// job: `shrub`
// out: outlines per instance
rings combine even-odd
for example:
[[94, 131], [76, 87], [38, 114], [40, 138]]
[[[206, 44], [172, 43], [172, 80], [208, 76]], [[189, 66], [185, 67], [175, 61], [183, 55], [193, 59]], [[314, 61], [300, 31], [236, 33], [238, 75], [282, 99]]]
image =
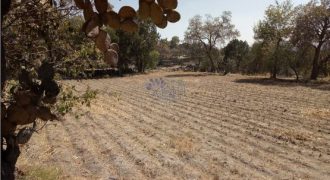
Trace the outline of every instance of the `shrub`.
[[149, 53], [149, 57], [146, 66], [147, 64], [147, 69], [155, 69], [159, 63], [159, 61], [160, 53], [158, 51], [154, 50]]

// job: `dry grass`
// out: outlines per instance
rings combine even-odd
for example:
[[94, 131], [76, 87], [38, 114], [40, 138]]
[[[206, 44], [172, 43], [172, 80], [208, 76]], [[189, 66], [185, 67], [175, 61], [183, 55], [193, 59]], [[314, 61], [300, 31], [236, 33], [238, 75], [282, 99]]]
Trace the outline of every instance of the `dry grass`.
[[326, 119], [330, 119], [330, 109], [322, 108], [323, 109], [308, 108], [304, 108], [306, 109], [302, 109], [302, 114], [309, 117], [314, 118], [320, 119], [318, 118]]
[[174, 137], [170, 139], [169, 144], [170, 148], [171, 148], [175, 149], [176, 153], [181, 157], [190, 158], [196, 153], [198, 145], [198, 143], [194, 141], [192, 135], [188, 134], [185, 134], [185, 135]]
[[295, 144], [296, 144], [297, 141], [308, 141], [313, 139], [313, 136], [311, 134], [301, 131], [294, 129], [280, 129], [282, 130], [277, 129], [274, 131], [277, 131], [277, 138], [281, 140]]
[[59, 180], [63, 179], [62, 174], [62, 170], [58, 168], [54, 167], [41, 166], [41, 165], [39, 166], [29, 166], [22, 168], [21, 166], [21, 168], [16, 178], [18, 179], [16, 180]]

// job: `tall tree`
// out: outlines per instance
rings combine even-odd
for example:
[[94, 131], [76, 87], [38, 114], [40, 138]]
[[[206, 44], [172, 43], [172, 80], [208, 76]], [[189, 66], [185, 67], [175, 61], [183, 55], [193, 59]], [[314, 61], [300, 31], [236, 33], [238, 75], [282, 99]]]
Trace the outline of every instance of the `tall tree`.
[[313, 0], [304, 6], [300, 7], [298, 11], [298, 15], [296, 19], [296, 23], [295, 30], [293, 34], [293, 39], [292, 37], [294, 43], [300, 46], [306, 46], [304, 45], [310, 46], [314, 48], [314, 53], [312, 69], [310, 78], [315, 81], [319, 75], [319, 72], [321, 68], [326, 62], [330, 60], [329, 56], [326, 55], [323, 59], [321, 59], [322, 51], [325, 53], [329, 50], [326, 45], [330, 40], [330, 0], [323, 0], [319, 1], [317, 0]]
[[231, 12], [226, 11], [219, 17], [213, 17], [210, 15], [206, 15], [206, 19], [204, 22], [200, 15], [197, 15], [190, 20], [188, 28], [185, 34], [185, 42], [193, 42], [197, 41], [203, 45], [204, 51], [210, 62], [212, 72], [216, 72], [216, 65], [214, 55], [214, 51], [217, 50], [218, 45], [222, 45], [229, 40], [230, 40], [239, 36], [239, 32], [235, 28], [231, 21]]
[[251, 47], [247, 56], [247, 61], [243, 64], [244, 68], [243, 72], [248, 73], [253, 73], [251, 74], [258, 73], [264, 73], [267, 71], [266, 66], [266, 57], [268, 53], [268, 50], [266, 46], [265, 47], [263, 42], [255, 42]]
[[128, 33], [121, 31], [118, 32], [120, 52], [120, 57], [130, 60], [134, 60], [135, 64], [136, 69], [137, 68], [138, 72], [144, 72], [148, 61], [150, 60], [149, 56], [150, 52], [151, 52], [156, 49], [157, 42], [159, 38], [159, 34], [157, 32], [156, 26], [149, 21], [143, 22], [141, 20], [140, 25], [138, 31], [132, 34], [133, 33]]
[[245, 58], [249, 51], [249, 46], [247, 42], [241, 40], [235, 39], [231, 41], [230, 41], [226, 47], [224, 49], [224, 62], [227, 63], [228, 63], [229, 60], [233, 60], [235, 63], [235, 68], [237, 72], [240, 70], [240, 66], [244, 58]]
[[168, 40], [166, 38], [164, 39], [160, 39], [157, 44], [156, 48], [157, 50], [160, 54], [160, 64], [162, 64], [164, 59], [165, 60], [166, 60], [170, 58], [171, 56], [171, 49], [170, 49]]
[[270, 5], [265, 12], [265, 19], [259, 22], [254, 29], [255, 35], [256, 40], [264, 41], [264, 45], [273, 46], [274, 50], [270, 58], [271, 66], [270, 70], [271, 74], [271, 78], [276, 78], [277, 74], [279, 70], [279, 63], [280, 59], [278, 51], [280, 50], [280, 46], [282, 41], [286, 40], [290, 35], [292, 31], [293, 27], [294, 14], [292, 2], [289, 0], [280, 3], [276, 0], [275, 5]]
[[172, 49], [177, 48], [180, 42], [180, 40], [178, 36], [173, 36], [170, 42], [170, 48]]

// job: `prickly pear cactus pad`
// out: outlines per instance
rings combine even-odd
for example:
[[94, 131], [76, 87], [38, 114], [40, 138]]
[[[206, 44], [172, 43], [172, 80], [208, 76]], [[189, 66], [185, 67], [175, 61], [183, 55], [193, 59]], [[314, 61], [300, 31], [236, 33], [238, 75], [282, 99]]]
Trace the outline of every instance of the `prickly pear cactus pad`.
[[[102, 26], [108, 26], [114, 29], [119, 29], [129, 33], [133, 33], [139, 30], [139, 22], [145, 20], [151, 19], [156, 26], [160, 28], [167, 28], [168, 22], [175, 23], [179, 21], [181, 17], [180, 13], [175, 10], [178, 5], [178, 0], [139, 0], [139, 6], [138, 11], [129, 6], [124, 6], [120, 8], [116, 13], [107, 0], [95, 0], [93, 4], [90, 0], [74, 0], [75, 4], [79, 9], [83, 10], [83, 14], [86, 21], [83, 26], [82, 31], [85, 32], [87, 37], [92, 38], [95, 42], [97, 47], [104, 55], [104, 61], [113, 67], [116, 67], [118, 62], [118, 53], [119, 49], [115, 48], [111, 48], [111, 39], [106, 33], [106, 32], [102, 30]], [[112, 46], [119, 46], [117, 45], [112, 45]]]

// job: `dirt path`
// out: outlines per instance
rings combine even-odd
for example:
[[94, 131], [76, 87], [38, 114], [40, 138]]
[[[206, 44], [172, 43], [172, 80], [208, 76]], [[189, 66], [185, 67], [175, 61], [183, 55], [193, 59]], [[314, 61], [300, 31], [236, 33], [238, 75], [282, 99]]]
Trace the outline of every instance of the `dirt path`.
[[[64, 83], [73, 85], [82, 90], [88, 86], [99, 91], [98, 98], [90, 109], [82, 108], [77, 111], [85, 115], [78, 119], [69, 114], [64, 122], [49, 124], [42, 132], [34, 135], [29, 144], [23, 148], [22, 157], [18, 163], [21, 168], [39, 165], [60, 167], [64, 178], [69, 179], [326, 179], [330, 177], [330, 91], [322, 90], [315, 88], [291, 85], [263, 85], [250, 79], [256, 78], [237, 75], [220, 76], [197, 73], [169, 72], [156, 72], [151, 74], [120, 78], [79, 81], [65, 81]], [[166, 82], [184, 81], [185, 93], [172, 97], [157, 98], [145, 86], [149, 79], [162, 77]], [[42, 142], [39, 146], [35, 142]]]

